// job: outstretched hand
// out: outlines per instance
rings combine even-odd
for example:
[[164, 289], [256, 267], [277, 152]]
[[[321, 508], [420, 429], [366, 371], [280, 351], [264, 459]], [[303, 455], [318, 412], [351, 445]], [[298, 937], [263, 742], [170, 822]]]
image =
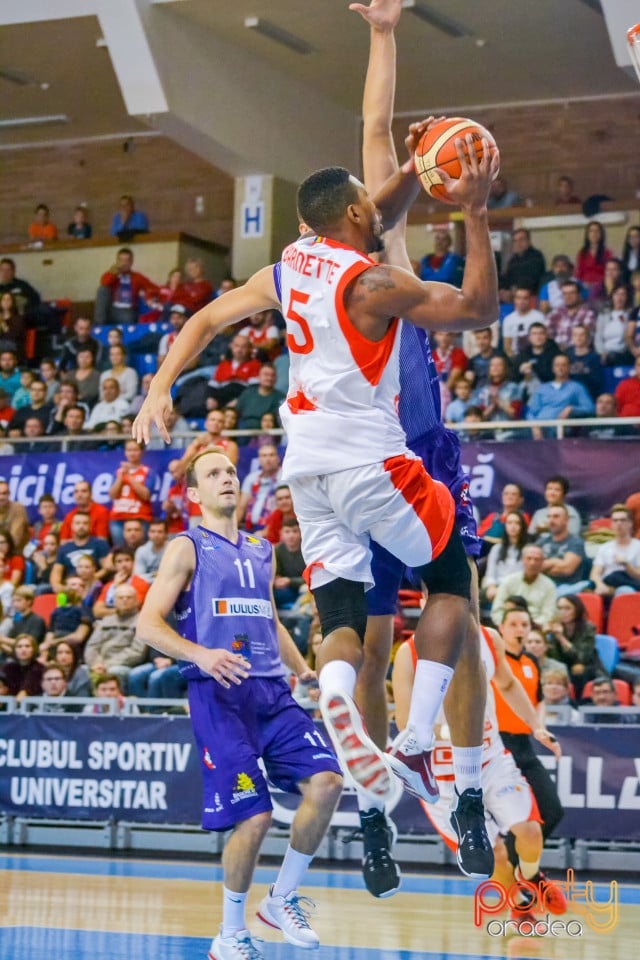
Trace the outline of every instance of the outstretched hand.
[[410, 124], [407, 136], [404, 138], [405, 146], [409, 155], [409, 159], [401, 166], [404, 173], [408, 173], [413, 168], [415, 152], [424, 134], [433, 126], [446, 119], [444, 116], [437, 117], [429, 116], [423, 120]]
[[402, 0], [372, 0], [368, 6], [361, 3], [350, 3], [349, 9], [360, 14], [370, 25], [373, 29], [383, 32], [393, 30], [399, 20], [402, 10]]
[[148, 444], [150, 437], [151, 424], [155, 424], [165, 442], [169, 444], [171, 440], [166, 424], [167, 418], [173, 407], [173, 403], [169, 392], [155, 391], [152, 383], [151, 387], [132, 425], [132, 435], [135, 440]]
[[460, 178], [453, 178], [442, 169], [436, 168], [449, 197], [445, 202], [456, 204], [469, 211], [476, 211], [486, 209], [491, 183], [497, 175], [500, 165], [500, 158], [498, 148], [490, 146], [486, 138], [482, 138], [482, 155], [478, 160], [473, 137], [468, 133], [465, 138], [457, 138], [455, 142], [456, 151], [461, 168]]
[[557, 760], [561, 759], [562, 752], [560, 744], [551, 732], [544, 728], [538, 728], [533, 731], [534, 738], [552, 752]]

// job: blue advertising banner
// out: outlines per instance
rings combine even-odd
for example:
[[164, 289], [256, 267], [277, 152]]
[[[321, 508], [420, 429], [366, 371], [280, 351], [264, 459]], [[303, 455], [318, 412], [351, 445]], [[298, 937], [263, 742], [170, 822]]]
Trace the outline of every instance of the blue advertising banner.
[[[561, 473], [570, 480], [571, 490], [569, 500], [585, 517], [601, 515], [613, 504], [640, 490], [640, 442], [632, 439], [608, 440], [570, 439], [562, 440], [464, 443], [462, 461], [470, 475], [470, 494], [481, 516], [501, 507], [501, 490], [506, 483], [518, 482], [526, 492], [526, 509], [531, 511], [544, 504], [543, 491], [546, 478]], [[0, 476], [9, 481], [11, 498], [25, 504], [32, 522], [37, 518], [37, 502], [43, 493], [52, 493], [63, 515], [73, 506], [73, 486], [78, 479], [87, 479], [92, 485], [93, 499], [102, 505], [110, 502], [108, 492], [123, 457], [122, 450], [103, 452], [75, 452], [0, 456]], [[152, 499], [158, 513], [172, 482], [167, 466], [170, 460], [183, 454], [182, 450], [169, 449], [146, 451], [144, 461], [157, 474]], [[241, 447], [238, 468], [240, 479], [257, 466], [257, 447]]]
[[[202, 803], [199, 764], [188, 717], [108, 717], [92, 715], [0, 715], [0, 814], [79, 820], [121, 820], [150, 823], [200, 824]], [[559, 764], [547, 751], [540, 754], [556, 781], [565, 816], [555, 832], [555, 836], [605, 840], [640, 840], [640, 739], [637, 726], [623, 725], [616, 727], [583, 726], [553, 728], [564, 750]], [[401, 834], [433, 834], [433, 829], [418, 802], [403, 792], [398, 783], [388, 809]], [[354, 828], [359, 824], [355, 792], [348, 786], [332, 821], [332, 826]], [[272, 789], [275, 822], [290, 825], [300, 798]]]
[[121, 820], [152, 823], [200, 823], [202, 806], [200, 770], [188, 717], [103, 717], [89, 714], [67, 715], [14, 714], [0, 717], [0, 812], [11, 815], [80, 820]]

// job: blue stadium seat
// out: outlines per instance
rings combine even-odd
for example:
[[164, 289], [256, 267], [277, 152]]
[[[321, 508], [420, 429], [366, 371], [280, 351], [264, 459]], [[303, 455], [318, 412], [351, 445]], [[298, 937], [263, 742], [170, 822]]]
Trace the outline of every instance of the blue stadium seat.
[[604, 380], [605, 392], [614, 393], [617, 386], [620, 382], [628, 377], [633, 373], [634, 366], [617, 366], [615, 367], [604, 367]]
[[149, 354], [135, 354], [131, 356], [130, 363], [136, 370], [141, 378], [143, 376], [147, 373], [154, 373], [157, 371], [158, 363], [158, 359], [156, 354], [147, 353]]
[[596, 634], [596, 649], [603, 667], [604, 667], [610, 675], [619, 661], [620, 653], [617, 639], [611, 635], [603, 634]]

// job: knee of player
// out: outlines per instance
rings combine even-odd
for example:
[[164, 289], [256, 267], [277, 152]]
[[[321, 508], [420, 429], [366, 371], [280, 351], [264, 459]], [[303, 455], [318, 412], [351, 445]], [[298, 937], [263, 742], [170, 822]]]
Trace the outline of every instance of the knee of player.
[[253, 841], [260, 840], [267, 834], [272, 822], [272, 815], [271, 811], [264, 811], [237, 823], [234, 828], [234, 832], [242, 835], [247, 838], [251, 837]]
[[312, 776], [306, 783], [306, 788], [301, 785], [302, 791], [306, 798], [316, 805], [321, 810], [326, 809], [329, 805], [333, 806], [338, 800], [341, 794], [343, 787], [343, 778], [341, 774], [333, 771], [322, 771]]
[[367, 618], [367, 609], [363, 583], [338, 578], [314, 589], [313, 593], [324, 638], [338, 630], [346, 628], [354, 631], [362, 644], [364, 641]]
[[512, 825], [511, 829], [516, 837], [516, 841], [524, 842], [533, 846], [538, 846], [541, 851], [543, 840], [541, 827], [539, 821], [525, 821]]

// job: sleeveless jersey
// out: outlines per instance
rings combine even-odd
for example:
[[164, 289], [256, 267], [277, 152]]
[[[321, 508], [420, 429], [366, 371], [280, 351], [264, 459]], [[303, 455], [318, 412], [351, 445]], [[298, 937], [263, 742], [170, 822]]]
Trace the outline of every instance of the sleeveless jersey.
[[273, 274], [279, 280], [282, 309], [287, 325], [287, 341], [290, 357], [289, 393], [279, 412], [288, 440], [283, 469], [284, 478], [322, 475], [381, 461], [406, 453], [406, 439], [398, 418], [400, 321], [393, 319], [384, 337], [378, 343], [367, 340], [351, 323], [344, 305], [344, 294], [349, 284], [360, 274], [374, 265], [369, 257], [339, 242], [320, 237], [306, 237], [298, 240], [284, 250], [279, 271]]
[[[177, 632], [185, 638], [208, 648], [222, 648], [244, 655], [252, 664], [251, 677], [285, 677], [285, 672], [280, 657], [271, 599], [272, 561], [272, 545], [266, 541], [241, 532], [235, 544], [200, 525], [180, 535], [190, 538], [194, 546], [196, 557], [195, 569], [189, 588], [180, 594], [175, 605]], [[187, 680], [210, 678], [193, 663], [182, 662], [179, 668]]]
[[403, 320], [401, 328], [399, 362], [400, 392], [398, 410], [400, 422], [407, 438], [407, 443], [411, 449], [413, 443], [424, 438], [435, 431], [444, 429], [441, 413], [440, 381], [436, 369], [427, 332]]
[[[496, 757], [504, 753], [505, 747], [500, 737], [493, 688], [491, 681], [495, 673], [497, 658], [494, 645], [490, 633], [481, 626], [480, 646], [481, 658], [487, 677], [487, 694], [484, 721], [482, 761], [483, 766]], [[433, 771], [437, 779], [454, 780], [453, 757], [450, 741], [445, 739], [437, 739], [432, 754]], [[417, 662], [417, 655], [413, 636], [409, 641], [411, 648], [414, 666]], [[444, 712], [441, 710], [436, 721], [437, 726], [446, 722]]]
[[[153, 516], [153, 509], [150, 501], [143, 501], [138, 498], [125, 477], [119, 496], [113, 502], [110, 518], [114, 520], [125, 520], [129, 518], [135, 518], [150, 521]], [[135, 470], [127, 475], [140, 483], [145, 484], [150, 468], [144, 465], [139, 465]]]

